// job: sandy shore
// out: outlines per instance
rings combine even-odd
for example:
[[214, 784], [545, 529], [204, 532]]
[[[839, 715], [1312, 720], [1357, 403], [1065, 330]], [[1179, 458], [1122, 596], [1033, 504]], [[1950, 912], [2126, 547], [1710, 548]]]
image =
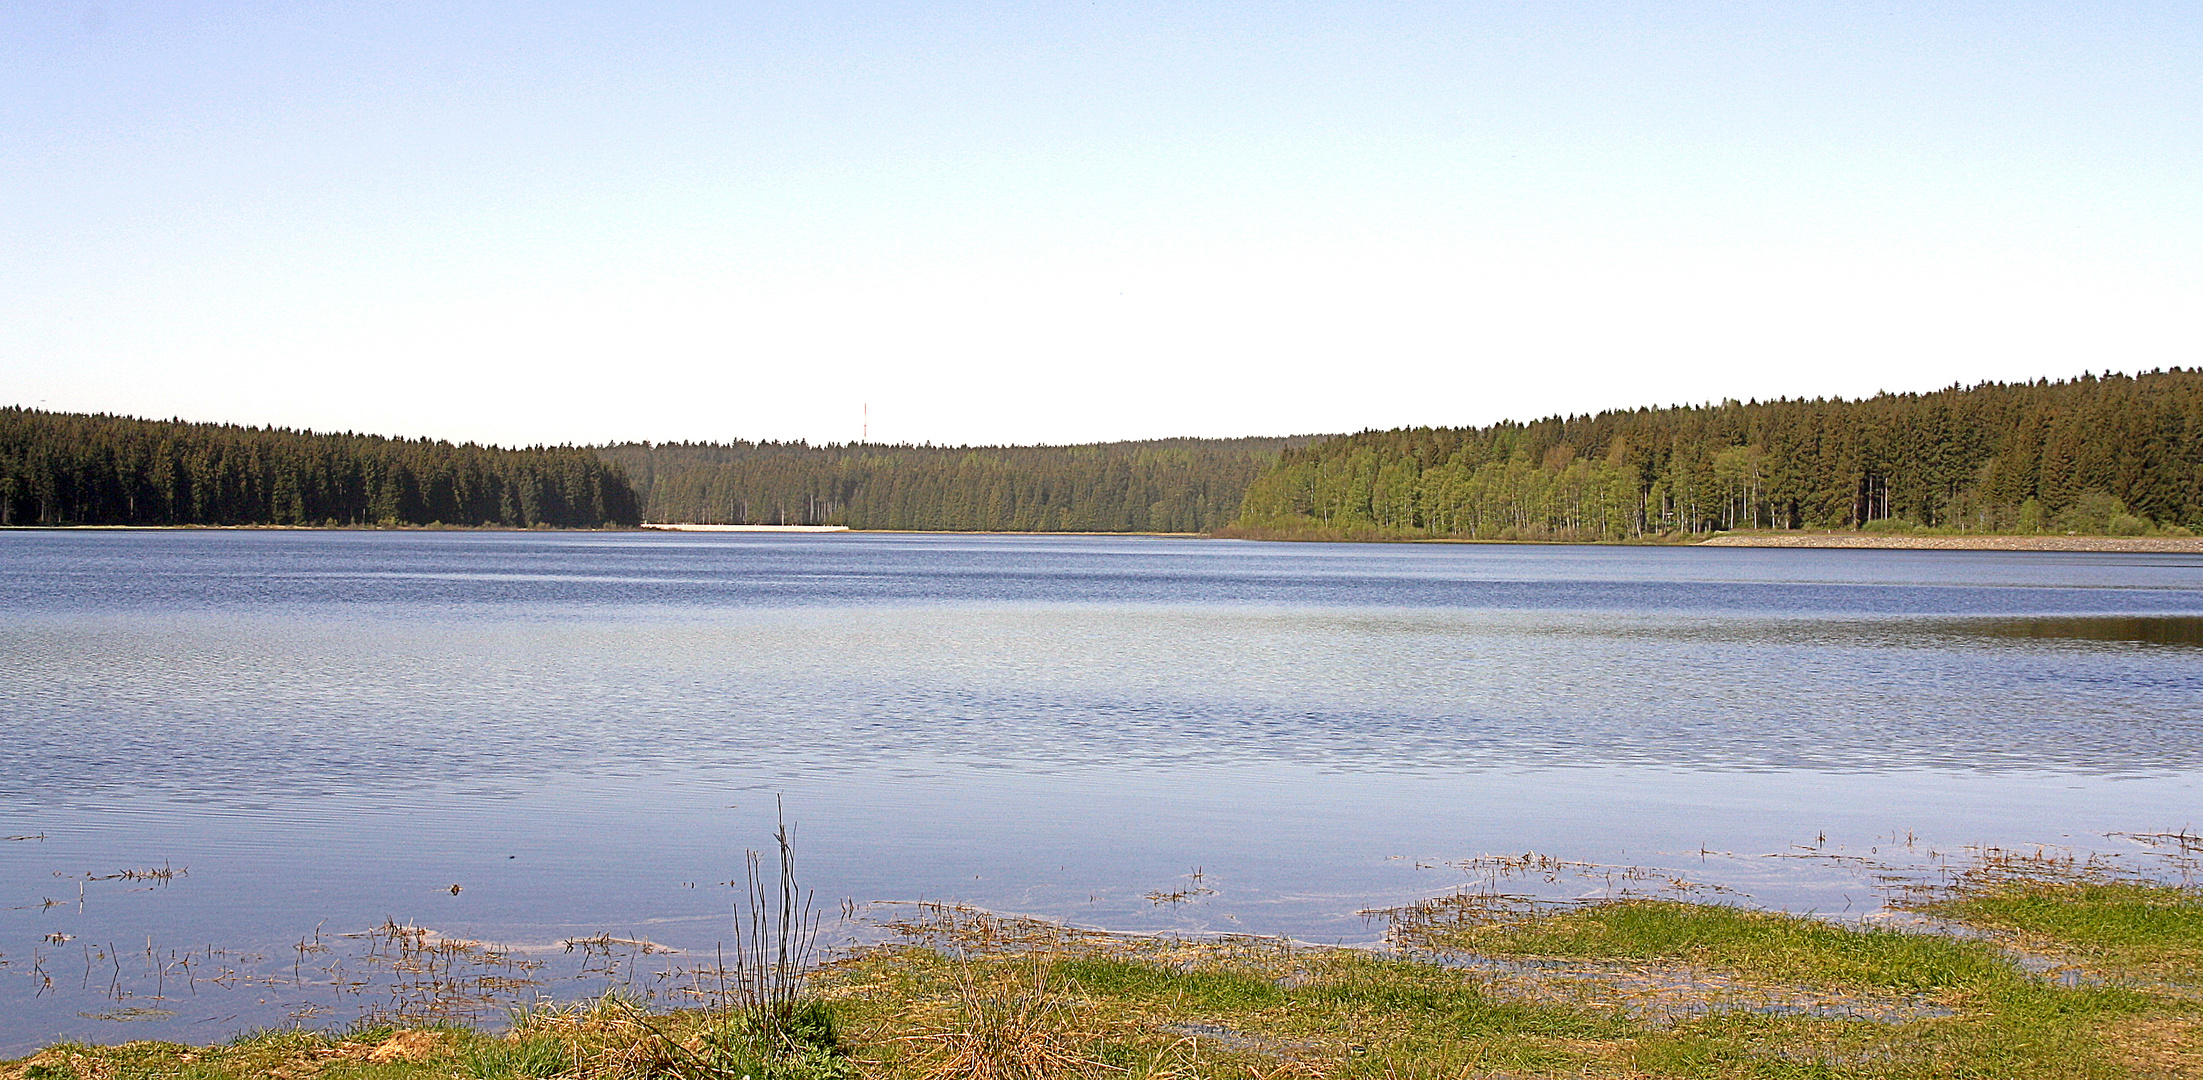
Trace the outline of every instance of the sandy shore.
[[1804, 548], [1869, 548], [1880, 549], [2203, 553], [2203, 538], [2079, 536], [1919, 535], [1837, 533], [1726, 534], [1699, 542], [1699, 546]]

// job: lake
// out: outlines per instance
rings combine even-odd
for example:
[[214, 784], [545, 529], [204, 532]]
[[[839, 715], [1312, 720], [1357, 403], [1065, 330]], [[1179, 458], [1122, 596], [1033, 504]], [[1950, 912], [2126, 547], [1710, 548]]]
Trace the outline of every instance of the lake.
[[[2203, 557], [2176, 555], [1463, 545], [1316, 545], [1096, 536], [230, 531], [0, 531], [0, 876], [0, 1054], [71, 1036], [215, 1041], [254, 1027], [454, 1010], [494, 1021], [504, 1000], [592, 993], [613, 982], [667, 1004], [722, 940], [745, 850], [769, 846], [779, 803], [833, 941], [866, 940], [916, 900], [945, 901], [1129, 931], [1240, 932], [1367, 944], [1383, 933], [1366, 911], [1475, 885], [1557, 896], [1660, 887], [1849, 919], [1878, 910], [1877, 864], [1923, 865], [1975, 846], [2056, 845], [2120, 855], [2134, 834], [2196, 825], [2203, 788]], [[372, 927], [432, 930], [476, 973], [469, 998], [439, 1005]], [[1534, 853], [1578, 865], [1526, 876], [1491, 858]]]

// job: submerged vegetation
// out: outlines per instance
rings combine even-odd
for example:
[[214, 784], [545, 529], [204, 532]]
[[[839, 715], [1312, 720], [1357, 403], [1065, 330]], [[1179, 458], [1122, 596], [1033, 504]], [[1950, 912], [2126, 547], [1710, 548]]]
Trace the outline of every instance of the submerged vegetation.
[[2119, 375], [2027, 384], [1985, 384], [1924, 394], [1885, 394], [1865, 400], [1785, 400], [1622, 411], [1483, 427], [1370, 431], [1286, 451], [1277, 466], [1251, 484], [1233, 534], [1253, 537], [1373, 539], [1435, 538], [1612, 540], [1735, 529], [1847, 529], [1989, 533], [2187, 534], [2203, 528], [2203, 371], [2175, 369], [2132, 377]]
[[[0, 1069], [6, 1080], [291, 1077], [364, 1078], [493, 1077], [945, 1080], [951, 1078], [1581, 1077], [2170, 1077], [2203, 1075], [2203, 900], [2195, 886], [2056, 856], [1991, 852], [1942, 880], [1899, 887], [1897, 905], [1923, 924], [1908, 930], [1842, 924], [1721, 904], [1637, 897], [1568, 904], [1540, 903], [1491, 891], [1467, 892], [1384, 913], [1390, 952], [1314, 947], [1264, 938], [1163, 939], [1109, 934], [937, 904], [906, 906], [891, 941], [809, 971], [783, 1009], [755, 1010], [755, 995], [658, 1014], [625, 996], [518, 1010], [503, 1034], [448, 1027], [363, 1026], [340, 1034], [274, 1031], [203, 1049], [174, 1044], [60, 1045]], [[800, 903], [755, 887], [751, 896], [801, 922]], [[2197, 846], [2183, 833], [2174, 864], [2193, 875]], [[785, 938], [768, 928], [767, 964]]]

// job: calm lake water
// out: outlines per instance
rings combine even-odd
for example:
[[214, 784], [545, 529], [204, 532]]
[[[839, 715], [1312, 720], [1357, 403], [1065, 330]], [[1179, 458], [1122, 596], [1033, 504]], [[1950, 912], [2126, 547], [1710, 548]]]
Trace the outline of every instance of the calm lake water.
[[1653, 867], [1764, 906], [1859, 917], [1880, 905], [1870, 870], [1849, 857], [1917, 861], [1972, 845], [2134, 846], [2121, 835], [2198, 825], [2203, 790], [2203, 557], [2167, 555], [1486, 546], [1290, 545], [1146, 538], [830, 535], [11, 531], [0, 534], [0, 835], [0, 1052], [71, 1036], [208, 1041], [282, 1022], [332, 1024], [418, 1005], [360, 932], [391, 921], [512, 948], [509, 994], [576, 996], [608, 978], [675, 1002], [680, 963], [728, 938], [729, 889], [746, 849], [769, 844], [777, 795], [795, 824], [799, 864], [843, 940], [906, 908], [874, 902], [943, 899], [1127, 930], [1238, 931], [1367, 943], [1383, 928], [1359, 913], [1490, 879], [1478, 856], [1537, 852], [1593, 866], [1505, 887], [1562, 896], [1613, 887], [1614, 868]]

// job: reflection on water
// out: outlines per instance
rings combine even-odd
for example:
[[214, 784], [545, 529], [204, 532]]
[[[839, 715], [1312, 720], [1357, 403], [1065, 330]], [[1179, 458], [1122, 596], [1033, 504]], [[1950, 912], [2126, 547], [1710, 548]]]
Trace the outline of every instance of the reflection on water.
[[[812, 881], [829, 901], [948, 899], [1120, 928], [1285, 933], [1313, 940], [1369, 940], [1360, 910], [1446, 891], [1479, 854], [1532, 852], [1713, 880], [1750, 902], [1855, 915], [1873, 908], [1875, 883], [1852, 862], [1764, 857], [1825, 833], [1867, 856], [1915, 831], [1932, 843], [2110, 843], [2098, 833], [2190, 826], [2203, 792], [2203, 562], [2182, 556], [1262, 544], [1128, 538], [0, 532], [0, 836], [0, 902], [0, 1049], [59, 1035], [213, 1038], [286, 1015], [199, 979], [239, 955], [265, 961], [230, 982], [266, 989], [294, 944], [401, 925], [534, 958], [600, 935], [700, 952], [722, 937], [740, 851], [769, 837], [772, 795], [787, 795]], [[95, 1001], [98, 963], [149, 977], [155, 1000]], [[115, 873], [167, 866], [189, 871], [156, 884]]]
[[1971, 632], [2005, 638], [2094, 642], [2121, 642], [2192, 647], [2203, 646], [2203, 618], [2183, 616], [2100, 616], [2096, 617], [2039, 617], [2019, 619], [1994, 619], [1948, 624], [1960, 632]]

